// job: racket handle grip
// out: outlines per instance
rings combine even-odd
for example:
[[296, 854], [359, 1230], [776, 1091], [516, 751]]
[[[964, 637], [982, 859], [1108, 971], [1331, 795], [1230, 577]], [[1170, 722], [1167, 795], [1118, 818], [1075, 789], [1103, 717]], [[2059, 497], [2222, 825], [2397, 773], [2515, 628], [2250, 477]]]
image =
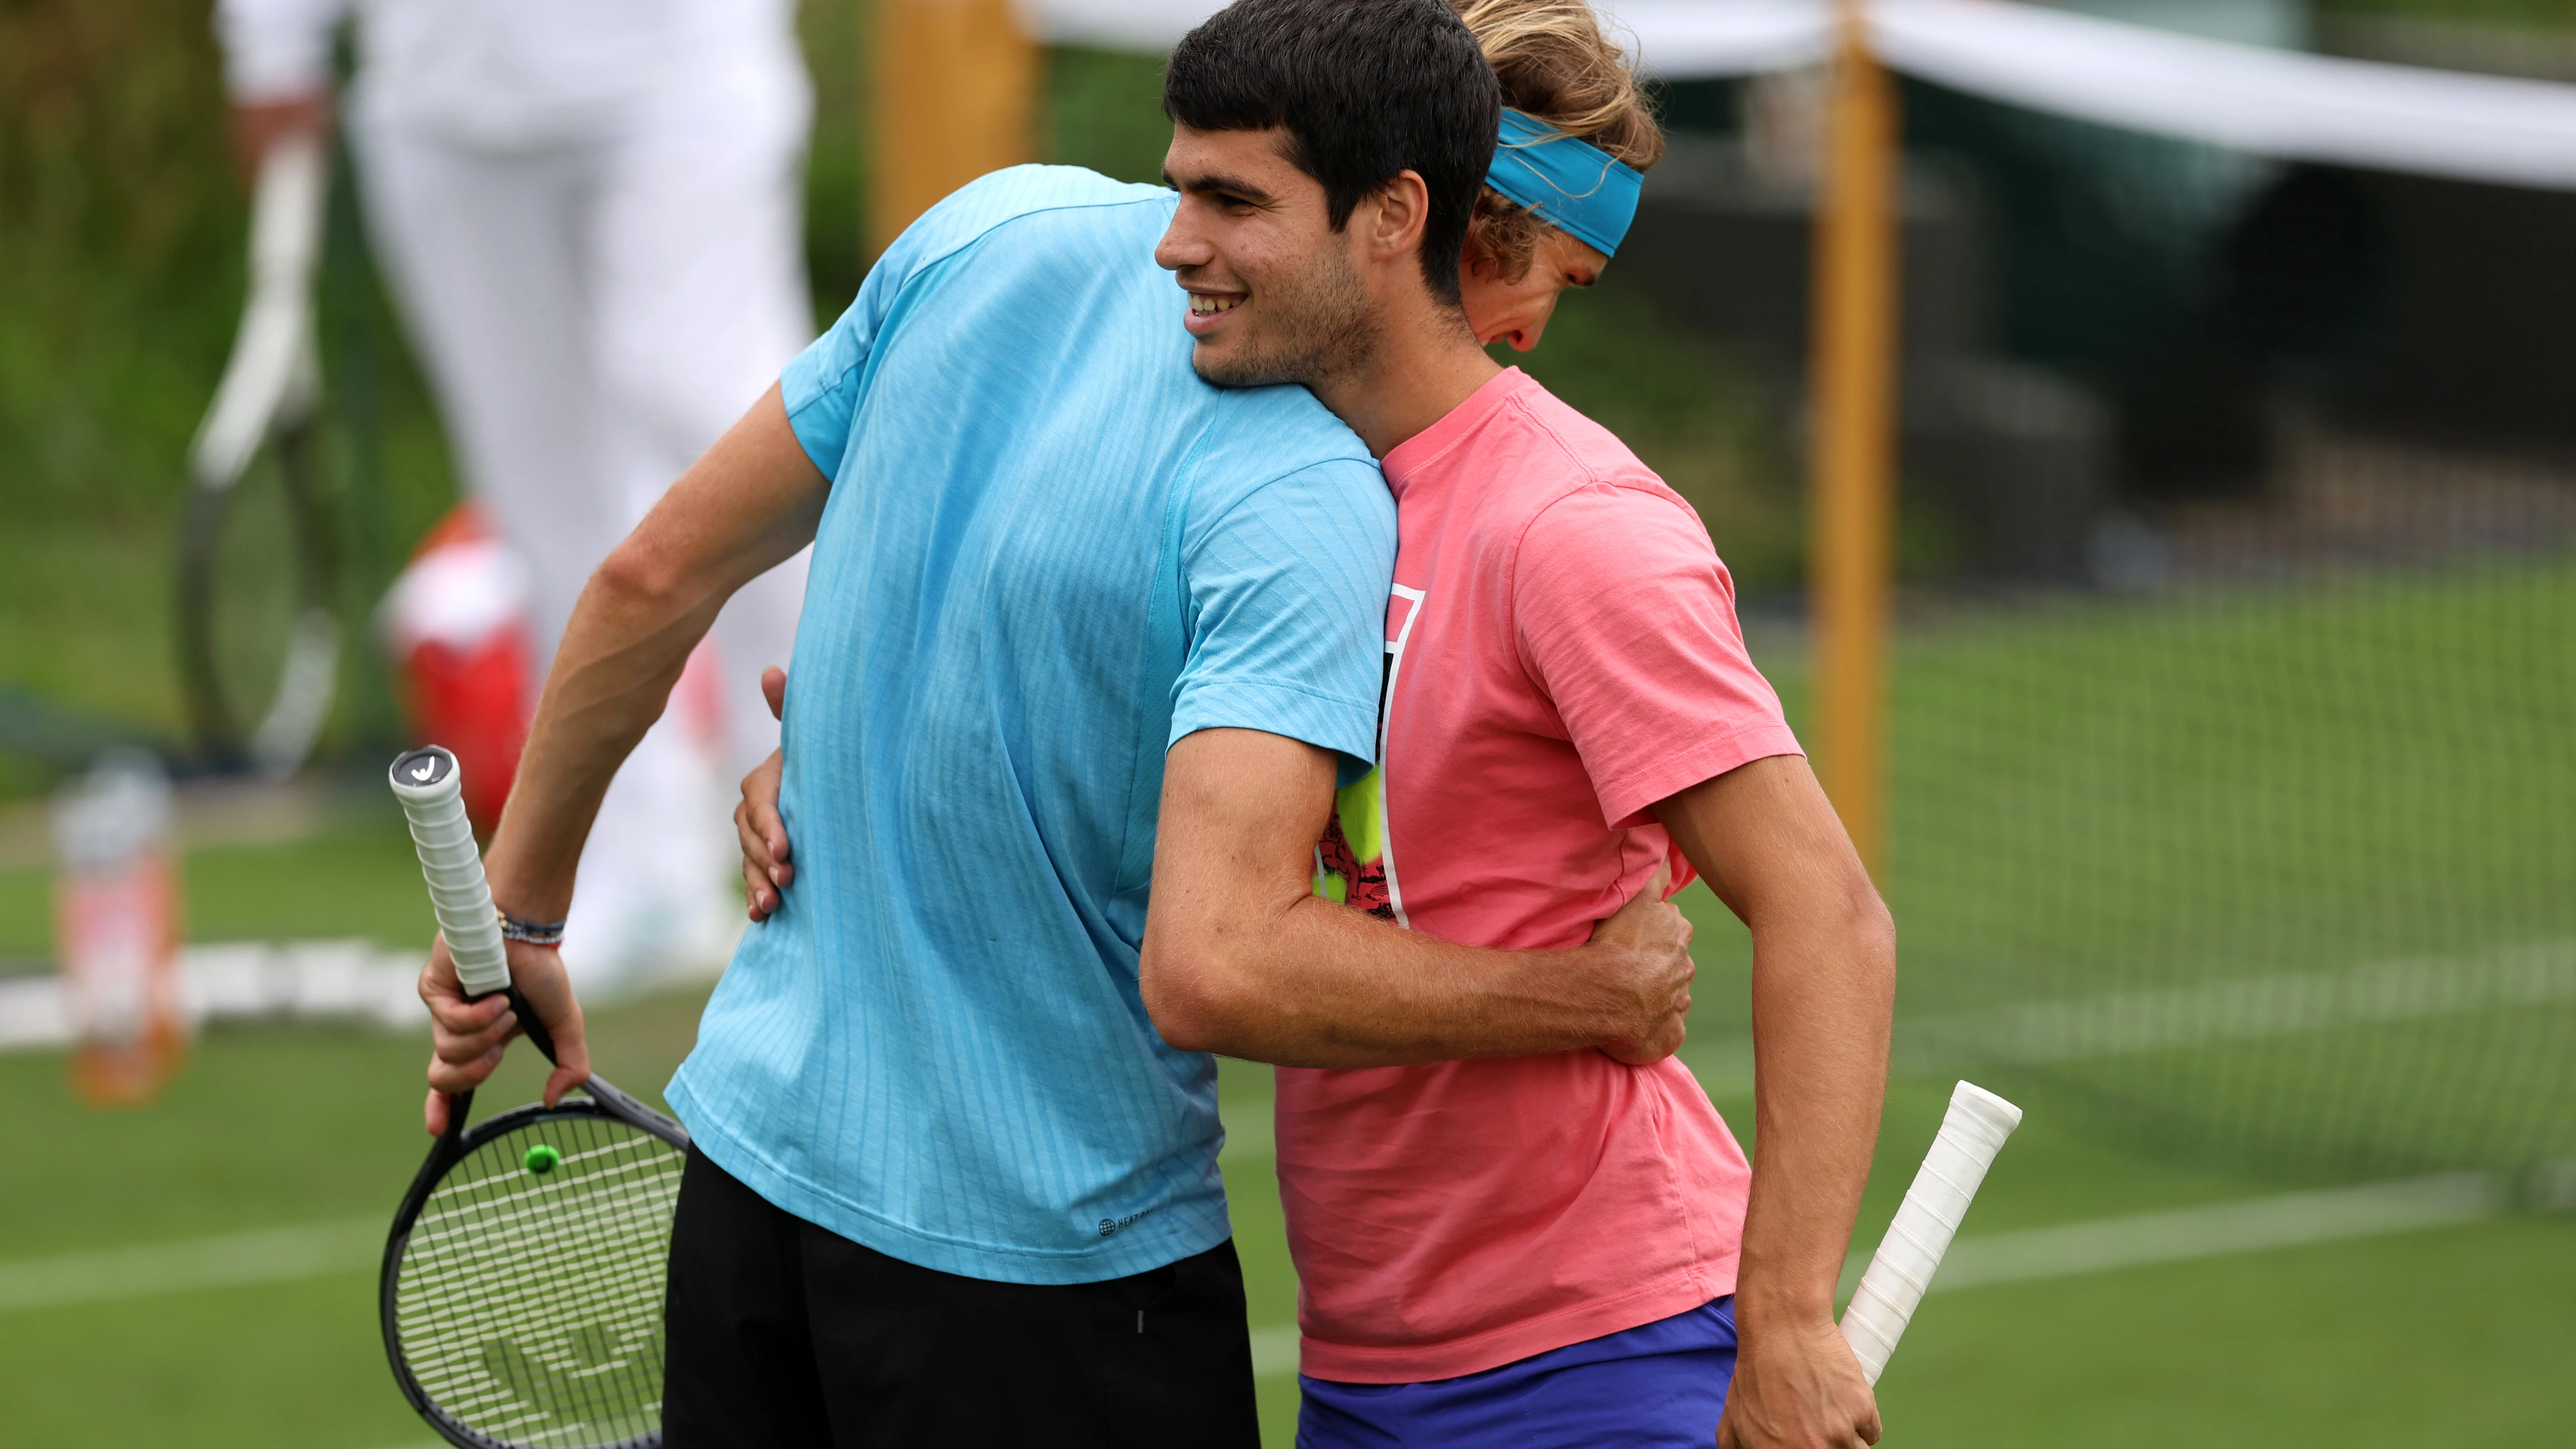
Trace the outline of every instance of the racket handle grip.
[[1957, 1084], [1941, 1128], [1841, 1320], [1841, 1328], [1872, 1385], [1877, 1382], [1934, 1275], [1990, 1165], [2023, 1116], [2016, 1105], [1963, 1080]]
[[521, 1031], [551, 1064], [557, 1061], [556, 1049], [549, 1030], [514, 984], [505, 989], [505, 994]]
[[[461, 765], [450, 751], [433, 744], [398, 755], [389, 770], [390, 785], [403, 808], [429, 890], [437, 922], [451, 952], [460, 983], [471, 998], [511, 989], [511, 979], [499, 920], [461, 795]], [[533, 1022], [533, 1014], [520, 1010], [522, 1022]]]

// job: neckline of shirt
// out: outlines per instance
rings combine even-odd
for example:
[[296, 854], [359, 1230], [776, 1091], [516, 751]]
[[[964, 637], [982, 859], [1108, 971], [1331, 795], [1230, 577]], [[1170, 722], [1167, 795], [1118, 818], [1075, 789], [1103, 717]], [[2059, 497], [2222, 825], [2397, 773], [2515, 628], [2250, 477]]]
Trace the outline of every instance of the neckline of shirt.
[[1392, 448], [1380, 461], [1387, 482], [1399, 503], [1415, 479], [1506, 403], [1536, 383], [1521, 369], [1512, 365], [1489, 379], [1460, 403], [1426, 429]]

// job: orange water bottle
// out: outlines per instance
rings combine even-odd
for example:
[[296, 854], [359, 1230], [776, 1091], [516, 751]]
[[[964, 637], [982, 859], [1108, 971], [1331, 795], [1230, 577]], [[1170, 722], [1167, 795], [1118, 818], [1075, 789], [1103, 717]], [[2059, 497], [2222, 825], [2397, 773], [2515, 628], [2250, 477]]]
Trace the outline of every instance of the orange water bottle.
[[186, 1053], [187, 1023], [177, 959], [180, 938], [178, 870], [173, 844], [171, 787], [156, 758], [140, 751], [112, 751], [91, 772], [58, 794], [51, 816], [60, 865], [55, 896], [57, 952], [65, 1009], [76, 1040], [69, 1067], [74, 1090], [95, 1106], [136, 1105], [155, 1096]]

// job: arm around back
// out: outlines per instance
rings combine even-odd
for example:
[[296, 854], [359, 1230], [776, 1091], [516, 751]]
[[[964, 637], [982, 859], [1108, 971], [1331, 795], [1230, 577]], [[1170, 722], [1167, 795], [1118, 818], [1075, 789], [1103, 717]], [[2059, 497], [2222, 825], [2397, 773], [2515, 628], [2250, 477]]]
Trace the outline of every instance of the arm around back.
[[511, 795], [486, 860], [497, 902], [516, 915], [557, 920], [570, 902], [573, 867], [597, 806], [619, 764], [661, 712], [688, 656], [734, 591], [812, 542], [829, 485], [791, 427], [775, 385], [665, 495], [592, 576], [579, 598], [545, 685]]
[[1253, 729], [1207, 729], [1185, 736], [1168, 753], [1141, 970], [1144, 1004], [1171, 1045], [1289, 1066], [1366, 1067], [1598, 1048], [1636, 1063], [1660, 1059], [1679, 1047], [1689, 1002], [1690, 926], [1654, 889], [1642, 892], [1580, 947], [1555, 952], [1466, 948], [1406, 930], [1312, 894], [1312, 860], [1332, 808], [1336, 756], [1309, 744]]
[[[574, 869], [593, 817], [618, 766], [661, 712], [688, 656], [730, 594], [812, 541], [828, 484], [794, 434], [775, 387], [671, 488], [586, 585], [555, 657], [486, 866], [496, 903], [510, 913], [533, 920], [562, 920], [570, 901]], [[508, 1032], [502, 998], [467, 1003], [443, 943], [424, 968], [419, 989], [432, 1014], [434, 1051], [427, 1125], [436, 1132], [446, 1123], [443, 1093], [473, 1088], [497, 1065]], [[512, 974], [552, 1031], [563, 1068], [548, 1085], [550, 1098], [587, 1072], [579, 1010], [554, 951], [513, 945]]]

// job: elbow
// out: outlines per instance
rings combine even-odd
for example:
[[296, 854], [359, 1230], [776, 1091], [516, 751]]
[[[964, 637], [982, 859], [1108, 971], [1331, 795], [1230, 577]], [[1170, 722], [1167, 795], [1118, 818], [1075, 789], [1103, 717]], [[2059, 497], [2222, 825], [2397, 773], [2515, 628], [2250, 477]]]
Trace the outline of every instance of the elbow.
[[655, 605], [684, 594], [687, 586], [686, 570], [668, 549], [660, 547], [640, 529], [620, 542], [595, 571], [587, 590], [622, 610]]
[[1880, 894], [1864, 875], [1846, 894], [1842, 915], [1842, 927], [1849, 945], [1848, 956], [1892, 1004], [1897, 961], [1897, 933], [1893, 917]]
[[1864, 879], [1848, 895], [1845, 910], [1846, 928], [1873, 954], [1893, 962], [1896, 943], [1896, 929], [1891, 912], [1874, 886]]
[[1140, 959], [1140, 994], [1153, 1027], [1168, 1045], [1180, 1051], [1224, 1052], [1233, 1040], [1238, 1012], [1232, 994], [1223, 985], [1231, 976], [1216, 951], [1173, 947], [1167, 943], [1149, 942]]

